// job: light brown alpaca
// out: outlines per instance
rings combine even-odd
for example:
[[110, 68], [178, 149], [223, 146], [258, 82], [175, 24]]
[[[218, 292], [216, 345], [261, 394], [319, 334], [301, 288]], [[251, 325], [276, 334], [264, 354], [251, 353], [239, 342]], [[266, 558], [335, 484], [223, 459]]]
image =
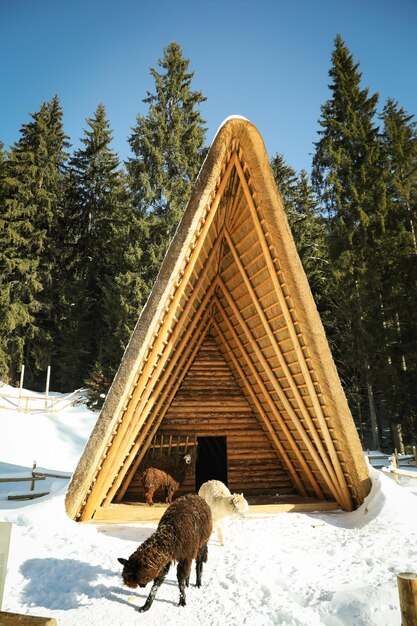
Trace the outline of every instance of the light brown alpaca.
[[173, 468], [168, 472], [155, 467], [150, 467], [143, 472], [140, 479], [145, 492], [146, 503], [151, 506], [154, 504], [153, 499], [154, 494], [157, 489], [161, 488], [165, 489], [166, 503], [172, 503], [172, 497], [184, 480], [191, 464], [191, 454], [186, 454], [181, 460], [179, 465]]

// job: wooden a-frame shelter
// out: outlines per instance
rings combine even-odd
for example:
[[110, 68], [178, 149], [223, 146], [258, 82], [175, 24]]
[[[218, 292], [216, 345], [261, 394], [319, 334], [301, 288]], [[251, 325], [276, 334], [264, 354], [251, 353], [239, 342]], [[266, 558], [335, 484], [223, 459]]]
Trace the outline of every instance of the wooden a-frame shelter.
[[[204, 162], [185, 213], [170, 246], [150, 296], [140, 316], [95, 427], [71, 481], [66, 498], [67, 514], [77, 521], [123, 521], [159, 518], [165, 507], [144, 505], [138, 477], [143, 468], [189, 451], [198, 462], [200, 447], [209, 443], [203, 478], [218, 478], [213, 469], [222, 466], [230, 490], [243, 492], [254, 505], [268, 502], [267, 511], [329, 507], [351, 510], [362, 503], [370, 488], [369, 472], [309, 286], [295, 247], [261, 136], [251, 123], [240, 117], [231, 117], [221, 126]], [[197, 490], [195, 465], [178, 493]]]

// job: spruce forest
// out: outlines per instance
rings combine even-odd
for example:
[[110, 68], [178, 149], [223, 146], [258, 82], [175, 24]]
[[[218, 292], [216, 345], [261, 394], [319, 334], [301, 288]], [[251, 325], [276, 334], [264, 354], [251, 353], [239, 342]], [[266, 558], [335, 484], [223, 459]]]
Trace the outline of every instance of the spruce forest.
[[[112, 148], [112, 129], [102, 102], [87, 121], [79, 149], [73, 150], [64, 130], [63, 111], [57, 96], [41, 105], [21, 127], [19, 140], [7, 151], [0, 141], [0, 379], [18, 385], [21, 368], [25, 363], [25, 387], [43, 389], [47, 366], [51, 366], [51, 388], [60, 392], [87, 386], [92, 404], [99, 405], [114, 376], [131, 333], [149, 293], [169, 243], [184, 209], [206, 152], [206, 128], [198, 107], [205, 99], [203, 93], [192, 89], [193, 72], [179, 45], [173, 42], [165, 48], [156, 69], [150, 68], [155, 90], [146, 94], [147, 115], [138, 115], [128, 139], [132, 155], [123, 164]], [[311, 176], [305, 171], [296, 172], [279, 152], [271, 158], [271, 166], [281, 194], [295, 241], [324, 325], [334, 357], [363, 446], [390, 450], [417, 443], [417, 122], [394, 98], [383, 103], [363, 85], [360, 69], [342, 38], [336, 35], [329, 71], [329, 94], [320, 111], [317, 140], [313, 148]]]

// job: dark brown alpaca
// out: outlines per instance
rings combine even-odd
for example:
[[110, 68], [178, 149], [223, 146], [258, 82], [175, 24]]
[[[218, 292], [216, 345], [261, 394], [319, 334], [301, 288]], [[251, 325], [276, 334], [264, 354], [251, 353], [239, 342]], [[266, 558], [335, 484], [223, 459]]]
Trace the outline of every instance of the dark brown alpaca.
[[174, 494], [182, 483], [186, 475], [191, 464], [191, 454], [186, 454], [180, 461], [178, 466], [171, 468], [169, 472], [153, 467], [146, 469], [142, 474], [140, 479], [144, 489], [146, 501], [150, 506], [154, 504], [153, 499], [153, 495], [157, 489], [162, 488], [165, 490], [166, 502], [171, 503]]
[[212, 531], [212, 520], [210, 508], [202, 498], [192, 493], [179, 498], [168, 507], [161, 519], [156, 531], [146, 540], [139, 547], [128, 559], [121, 558], [117, 559], [123, 566], [122, 578], [125, 585], [131, 588], [144, 587], [153, 579], [153, 584], [145, 604], [139, 608], [139, 612], [147, 611], [151, 607], [157, 591], [167, 575], [172, 561], [177, 561], [177, 578], [180, 592], [179, 605], [184, 607], [186, 603], [185, 592], [185, 587], [189, 585], [192, 560], [196, 559], [196, 586], [200, 588], [203, 564], [207, 561], [208, 555], [207, 544]]

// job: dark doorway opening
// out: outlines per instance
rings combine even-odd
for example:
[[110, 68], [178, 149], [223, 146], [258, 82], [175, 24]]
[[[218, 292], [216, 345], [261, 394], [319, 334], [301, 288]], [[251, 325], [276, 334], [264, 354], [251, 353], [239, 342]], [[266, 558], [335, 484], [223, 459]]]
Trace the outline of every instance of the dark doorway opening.
[[197, 453], [195, 474], [196, 480], [196, 489], [197, 493], [203, 483], [209, 480], [218, 480], [222, 482], [227, 486], [227, 447], [226, 436], [221, 437], [197, 437]]

